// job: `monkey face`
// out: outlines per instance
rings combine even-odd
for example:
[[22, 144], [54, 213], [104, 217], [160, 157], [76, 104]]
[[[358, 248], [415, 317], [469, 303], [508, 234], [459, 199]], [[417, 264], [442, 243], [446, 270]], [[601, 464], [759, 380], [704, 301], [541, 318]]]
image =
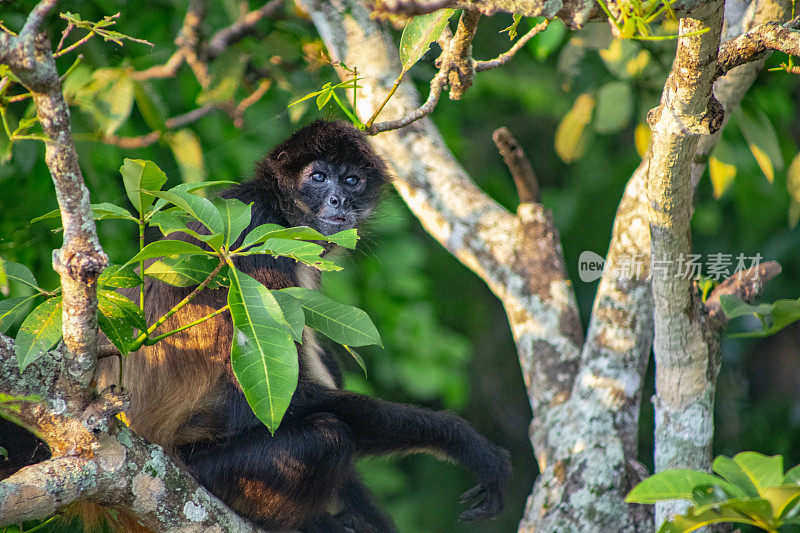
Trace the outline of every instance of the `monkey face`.
[[357, 227], [359, 223], [371, 214], [374, 200], [367, 195], [369, 175], [362, 168], [353, 164], [328, 162], [323, 160], [315, 160], [302, 168], [296, 181], [296, 190], [289, 192], [296, 207], [300, 220], [293, 222], [298, 225], [307, 225], [327, 235]]

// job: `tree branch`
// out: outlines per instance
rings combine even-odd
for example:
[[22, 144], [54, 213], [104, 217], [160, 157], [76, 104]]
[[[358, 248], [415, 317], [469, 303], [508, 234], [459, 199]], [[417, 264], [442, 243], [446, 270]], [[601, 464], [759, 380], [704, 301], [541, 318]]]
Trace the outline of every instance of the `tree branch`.
[[771, 51], [778, 51], [800, 57], [800, 32], [795, 31], [800, 25], [800, 16], [783, 25], [776, 21], [769, 21], [764, 24], [752, 29], [721, 47], [718, 56], [718, 70], [723, 73], [737, 66], [763, 58]]
[[525, 155], [521, 147], [517, 141], [506, 127], [502, 127], [494, 131], [493, 135], [493, 139], [499, 151], [511, 173], [517, 188], [520, 203], [526, 203], [539, 202], [539, 191], [538, 182], [530, 162]]
[[532, 28], [524, 35], [506, 52], [494, 59], [485, 61], [481, 60], [475, 61], [475, 71], [478, 72], [490, 70], [506, 64], [511, 60], [514, 56], [529, 40], [548, 27], [550, 20], [544, 20]]
[[263, 18], [272, 16], [285, 5], [283, 0], [271, 0], [259, 8], [247, 13], [242, 16], [233, 24], [216, 32], [211, 38], [203, 54], [204, 61], [210, 61], [217, 57], [230, 46], [234, 44], [253, 32], [257, 23]]

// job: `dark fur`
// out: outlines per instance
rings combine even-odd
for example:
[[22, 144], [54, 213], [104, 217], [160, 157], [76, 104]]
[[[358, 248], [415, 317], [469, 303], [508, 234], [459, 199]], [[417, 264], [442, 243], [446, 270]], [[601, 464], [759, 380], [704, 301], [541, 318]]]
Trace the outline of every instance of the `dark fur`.
[[[334, 383], [327, 386], [314, 376], [312, 356], [300, 355], [300, 380], [286, 416], [273, 437], [252, 413], [232, 374], [229, 358], [232, 327], [229, 316], [224, 314], [145, 349], [126, 360], [124, 386], [132, 392], [132, 404], [128, 414], [132, 427], [146, 438], [161, 445], [187, 464], [202, 483], [242, 515], [267, 528], [299, 528], [309, 532], [394, 532], [393, 520], [377, 507], [355, 472], [354, 461], [362, 455], [425, 451], [446, 455], [476, 473], [483, 489], [478, 491], [478, 503], [463, 516], [467, 519], [491, 517], [500, 512], [511, 467], [506, 453], [475, 432], [465, 420], [451, 414], [388, 402], [341, 390], [341, 373], [335, 360], [322, 350], [317, 354]], [[258, 164], [255, 179], [227, 190], [223, 195], [253, 204], [253, 220], [249, 229], [268, 222], [286, 226], [302, 224], [333, 231], [312, 218], [318, 201], [297, 174], [315, 160], [367, 178], [358, 195], [341, 197], [350, 217], [354, 212], [355, 225], [370, 214], [388, 177], [384, 163], [371, 149], [363, 135], [348, 124], [316, 122], [294, 134]], [[301, 268], [293, 260], [253, 256], [238, 260], [238, 267], [271, 289], [301, 285]], [[225, 305], [225, 290], [206, 291], [163, 325], [160, 331], [168, 331]], [[191, 289], [180, 289], [147, 279], [148, 321], [155, 319], [188, 294]], [[113, 367], [103, 373], [112, 382]]]

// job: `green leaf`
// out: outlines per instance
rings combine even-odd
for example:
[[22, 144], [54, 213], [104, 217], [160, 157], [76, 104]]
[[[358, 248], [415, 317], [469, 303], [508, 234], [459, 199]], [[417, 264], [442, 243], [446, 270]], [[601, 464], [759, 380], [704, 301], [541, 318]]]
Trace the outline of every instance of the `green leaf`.
[[148, 82], [138, 81], [135, 84], [135, 99], [139, 110], [149, 128], [155, 131], [159, 131], [163, 132], [166, 128], [165, 124], [168, 114], [166, 105], [161, 97], [152, 87]]
[[26, 308], [27, 304], [39, 296], [39, 294], [35, 294], [27, 297], [18, 297], [10, 298], [0, 301], [0, 333], [6, 333], [10, 326], [14, 324], [21, 314]]
[[721, 295], [720, 300], [721, 308], [725, 315], [730, 319], [739, 317], [752, 315], [757, 316], [766, 316], [770, 314], [773, 306], [770, 304], [760, 304], [756, 306], [748, 304], [739, 298], [733, 295]]
[[[114, 204], [105, 202], [98, 204], [92, 204], [93, 216], [93, 220], [118, 219], [128, 220], [136, 222], [136, 218], [132, 216], [130, 212], [123, 208]], [[33, 219], [29, 223], [34, 223], [45, 220], [52, 219], [60, 219], [60, 210], [57, 209], [40, 216]]]
[[355, 307], [339, 303], [316, 291], [301, 287], [291, 287], [282, 290], [299, 300], [304, 310], [306, 324], [340, 344], [351, 346], [377, 345], [382, 346], [380, 335], [368, 315], [362, 310]]
[[782, 299], [775, 301], [772, 305], [772, 327], [769, 332], [774, 333], [794, 322], [800, 319], [800, 300]]
[[169, 211], [159, 211], [152, 214], [150, 218], [150, 224], [157, 226], [161, 232], [165, 237], [178, 232], [185, 233], [194, 237], [198, 238], [200, 234], [188, 227], [186, 219], [176, 215]]
[[[704, 526], [716, 523], [730, 522], [737, 523], [742, 523], [759, 526], [759, 524], [754, 520], [746, 515], [741, 514], [733, 505], [740, 504], [744, 500], [729, 500], [732, 505], [725, 504], [698, 514], [695, 514], [690, 511], [685, 515], [681, 515], [674, 518], [671, 522], [667, 522], [659, 529], [659, 533], [684, 533], [694, 531]], [[757, 499], [760, 503], [754, 504], [747, 508], [753, 511], [753, 505], [762, 510], [769, 507], [769, 503], [761, 499]]]
[[143, 216], [154, 201], [154, 197], [146, 192], [152, 192], [159, 191], [167, 180], [167, 177], [161, 169], [151, 161], [143, 160], [137, 160], [126, 158], [120, 169], [127, 195], [135, 209]]
[[454, 9], [441, 9], [431, 13], [415, 17], [405, 26], [400, 41], [399, 50], [402, 66], [402, 73], [408, 71], [427, 51], [432, 43], [437, 40], [455, 11]]
[[758, 492], [758, 494], [763, 496], [764, 491], [767, 487], [776, 486], [782, 484], [784, 478], [783, 465], [783, 457], [779, 455], [773, 456], [767, 456], [757, 452], [752, 452], [748, 451], [739, 453], [733, 457], [733, 461], [738, 465]]
[[774, 180], [774, 169], [781, 170], [783, 166], [783, 159], [776, 133], [769, 120], [761, 110], [756, 108], [750, 113], [737, 109], [734, 113], [737, 123], [761, 169], [771, 184]]
[[206, 171], [201, 143], [197, 135], [192, 131], [188, 129], [182, 129], [174, 133], [169, 135], [167, 141], [179, 167], [182, 179], [184, 183], [192, 183], [203, 182], [206, 177]]
[[[197, 191], [204, 192], [204, 189], [214, 187], [236, 184], [238, 182], [223, 180], [217, 180], [215, 181], [208, 181], [200, 183], [183, 183], [169, 189], [168, 192], [175, 193], [192, 193]], [[152, 210], [156, 212], [162, 209], [168, 203], [166, 199], [159, 198], [156, 202]]]
[[333, 95], [333, 89], [326, 89], [317, 96], [316, 103], [318, 110], [321, 110], [327, 103]]
[[568, 163], [575, 161], [581, 157], [585, 151], [589, 137], [586, 126], [590, 123], [595, 103], [594, 97], [589, 94], [582, 94], [576, 100], [571, 110], [563, 117], [556, 130], [555, 137], [555, 148], [557, 153], [562, 160]]
[[36, 307], [26, 318], [20, 327], [16, 340], [15, 352], [17, 357], [20, 373], [32, 362], [39, 358], [42, 354], [54, 346], [62, 336], [62, 305], [61, 296], [47, 300]]
[[285, 321], [275, 318], [282, 315], [281, 308], [270, 292], [260, 283], [251, 277], [235, 269], [230, 269], [231, 282], [228, 297], [228, 302], [234, 327], [231, 349], [232, 368], [248, 402], [254, 413], [274, 435], [290, 402], [297, 385], [298, 373], [298, 361], [296, 347]]
[[252, 215], [252, 205], [245, 204], [239, 200], [234, 198], [228, 198], [226, 199], [219, 199], [214, 202], [218, 209], [221, 216], [223, 227], [222, 232], [225, 244], [228, 248], [236, 241], [244, 230], [250, 223]]
[[621, 81], [613, 81], [605, 84], [600, 88], [597, 98], [597, 106], [594, 119], [594, 125], [597, 132], [609, 134], [620, 131], [629, 123], [633, 110], [633, 96], [629, 84]]
[[143, 331], [147, 329], [144, 316], [140, 308], [131, 301], [122, 295], [113, 291], [100, 290], [98, 294], [98, 325], [112, 343], [123, 355], [128, 353], [130, 344], [134, 337], [134, 328]]
[[38, 292], [40, 290], [34, 276], [28, 268], [21, 264], [0, 259], [0, 269], [4, 270], [7, 281], [16, 282], [34, 289]]
[[744, 491], [731, 483], [723, 479], [708, 473], [685, 469], [671, 469], [653, 475], [641, 482], [632, 489], [626, 498], [626, 502], [631, 503], [652, 504], [658, 501], [677, 499], [692, 500], [692, 490], [700, 485], [719, 486], [732, 496], [746, 496]]
[[212, 253], [205, 251], [197, 245], [183, 241], [173, 240], [159, 240], [147, 245], [138, 253], [125, 264], [127, 265], [139, 261], [148, 259], [172, 256], [189, 255], [201, 254], [202, 255], [208, 255]]
[[320, 270], [333, 271], [342, 269], [331, 261], [320, 258], [325, 249], [316, 243], [286, 239], [270, 238], [263, 245], [263, 252], [273, 255], [287, 257], [306, 264]]
[[92, 81], [86, 90], [92, 95], [92, 112], [98, 125], [105, 135], [112, 135], [128, 118], [132, 110], [134, 98], [134, 82], [128, 69], [121, 69], [103, 68], [95, 71], [92, 75]]
[[294, 341], [298, 343], [302, 343], [302, 335], [305, 324], [305, 314], [299, 300], [287, 293], [272, 289], [271, 293], [280, 306], [285, 320], [292, 334]]
[[[559, 49], [562, 44], [567, 33], [567, 29], [564, 23], [559, 19], [555, 19], [550, 22], [545, 30], [534, 36], [528, 44], [528, 48], [533, 51], [534, 57], [539, 61], [543, 61], [554, 52]], [[528, 19], [531, 28], [540, 22], [545, 19], [537, 17], [533, 19]]]
[[788, 471], [784, 477], [783, 484], [800, 484], [800, 465], [797, 465]]
[[737, 462], [725, 456], [720, 455], [716, 457], [713, 463], [713, 471], [726, 479], [738, 487], [745, 492], [747, 496], [755, 497], [759, 497], [759, 490], [747, 474]]
[[97, 282], [99, 287], [130, 288], [139, 286], [142, 282], [141, 277], [136, 273], [134, 265], [118, 265], [110, 264], [99, 276]]
[[171, 191], [156, 191], [152, 193], [155, 196], [162, 198], [184, 210], [184, 211], [204, 225], [214, 234], [221, 233], [223, 229], [222, 217], [216, 207], [208, 199], [186, 192], [175, 192]]
[[354, 359], [359, 366], [360, 366], [364, 373], [365, 377], [367, 377], [367, 369], [365, 363], [363, 359], [357, 352], [347, 345], [342, 345]]
[[242, 245], [243, 248], [256, 244], [264, 242], [270, 238], [293, 239], [330, 242], [349, 249], [355, 248], [358, 238], [357, 230], [353, 229], [341, 231], [332, 235], [326, 236], [311, 228], [306, 226], [300, 226], [288, 228], [284, 228], [276, 224], [264, 224], [253, 229], [246, 237]]
[[[181, 287], [191, 287], [199, 285], [212, 273], [219, 263], [218, 259], [208, 256], [193, 255], [193, 256], [175, 258], [165, 257], [151, 264], [145, 271], [145, 275], [154, 278], [171, 285]], [[221, 285], [227, 285], [228, 281], [225, 275], [225, 268], [206, 286], [211, 289], [217, 288]]]
[[519, 23], [522, 19], [522, 15], [513, 14], [512, 20], [512, 24], [505, 28], [499, 31], [499, 33], [507, 32], [509, 36], [509, 40], [513, 41], [516, 37]]
[[773, 517], [779, 518], [783, 517], [792, 507], [800, 501], [800, 486], [796, 485], [782, 485], [769, 487], [765, 489], [763, 497], [770, 503], [772, 510]]

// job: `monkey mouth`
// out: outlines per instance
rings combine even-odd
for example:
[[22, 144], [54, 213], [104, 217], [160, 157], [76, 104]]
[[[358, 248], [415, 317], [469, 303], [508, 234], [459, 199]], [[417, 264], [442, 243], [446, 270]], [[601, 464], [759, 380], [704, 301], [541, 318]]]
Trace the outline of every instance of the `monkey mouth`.
[[347, 217], [340, 215], [333, 215], [331, 216], [322, 217], [322, 221], [332, 225], [337, 226], [349, 225], [351, 223]]

